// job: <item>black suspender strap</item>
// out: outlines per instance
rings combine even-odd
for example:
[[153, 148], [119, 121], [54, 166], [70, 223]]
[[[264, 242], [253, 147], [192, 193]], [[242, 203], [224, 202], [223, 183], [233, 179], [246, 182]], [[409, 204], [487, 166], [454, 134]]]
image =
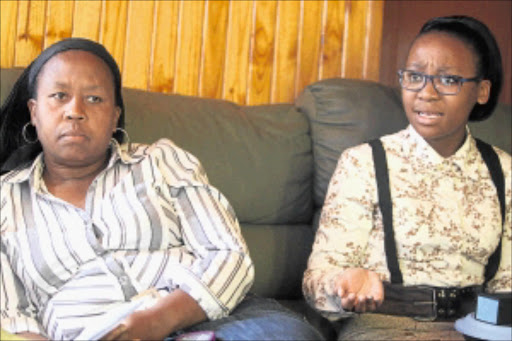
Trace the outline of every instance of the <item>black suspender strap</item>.
[[[398, 263], [396, 247], [394, 236], [392, 213], [392, 205], [389, 187], [389, 179], [386, 155], [380, 139], [376, 139], [369, 142], [372, 149], [377, 185], [379, 205], [383, 218], [385, 251], [387, 259], [388, 268], [391, 275], [391, 283], [395, 283], [399, 284], [403, 283], [403, 278]], [[484, 142], [479, 139], [475, 139], [477, 147], [491, 175], [492, 180], [497, 190], [502, 220], [502, 236], [505, 222], [505, 191], [504, 176], [499, 158], [492, 146]], [[494, 277], [498, 269], [501, 258], [501, 237], [499, 244], [489, 259], [484, 272], [484, 288], [489, 280]]]
[[[505, 221], [505, 191], [504, 176], [499, 158], [492, 146], [484, 142], [479, 139], [475, 139], [477, 147], [489, 171], [493, 182], [496, 188], [498, 195], [502, 220], [502, 234], [503, 236]], [[491, 256], [490, 256], [484, 272], [484, 289], [488, 282], [488, 281], [492, 279], [498, 270], [501, 258], [502, 238], [500, 238], [499, 244]]]
[[398, 284], [402, 284], [403, 282], [402, 274], [399, 267], [397, 256], [396, 245], [394, 235], [392, 209], [392, 204], [390, 192], [389, 179], [386, 155], [380, 139], [375, 139], [369, 142], [372, 148], [377, 185], [379, 205], [383, 220], [385, 250], [388, 268], [391, 275], [391, 283]]

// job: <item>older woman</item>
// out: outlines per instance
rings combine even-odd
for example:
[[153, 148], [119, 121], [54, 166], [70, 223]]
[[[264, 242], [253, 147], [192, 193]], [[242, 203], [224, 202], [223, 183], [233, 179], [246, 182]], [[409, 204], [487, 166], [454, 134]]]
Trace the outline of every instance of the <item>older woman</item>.
[[0, 302], [2, 329], [33, 338], [67, 339], [103, 337], [107, 339], [158, 339], [187, 330], [212, 330], [222, 339], [303, 339], [320, 338], [319, 334], [302, 320], [273, 302], [253, 297], [244, 299], [253, 282], [254, 270], [234, 212], [225, 197], [209, 184], [206, 175], [197, 159], [168, 140], [160, 140], [152, 145], [131, 145], [122, 142], [125, 135], [120, 73], [114, 60], [104, 47], [89, 40], [75, 38], [62, 41], [45, 50], [23, 73], [1, 110], [0, 121], [1, 213], [1, 234]]
[[[350, 317], [337, 324], [340, 329], [339, 339], [462, 339], [462, 335], [455, 332], [452, 320], [472, 310], [471, 303], [477, 293], [484, 289], [490, 292], [511, 291], [512, 276], [511, 259], [511, 157], [505, 152], [476, 140], [467, 127], [468, 121], [482, 120], [492, 115], [501, 87], [502, 74], [500, 53], [494, 38], [486, 26], [474, 18], [455, 16], [432, 19], [424, 25], [410, 48], [405, 68], [399, 72], [404, 110], [410, 124], [405, 130], [347, 150], [342, 154], [331, 180], [314, 246], [304, 278], [304, 294], [311, 305], [334, 320]], [[493, 156], [495, 164], [489, 165], [483, 160]], [[353, 315], [373, 311], [378, 313]], [[492, 178], [494, 172], [499, 182]]]

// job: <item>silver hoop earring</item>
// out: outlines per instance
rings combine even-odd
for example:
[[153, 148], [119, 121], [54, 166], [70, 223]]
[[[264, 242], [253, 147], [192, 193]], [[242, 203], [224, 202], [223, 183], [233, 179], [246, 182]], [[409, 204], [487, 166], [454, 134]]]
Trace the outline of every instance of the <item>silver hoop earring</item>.
[[36, 137], [34, 140], [30, 140], [27, 136], [27, 129], [29, 125], [32, 125], [31, 122], [28, 122], [23, 126], [22, 131], [22, 137], [24, 141], [28, 144], [33, 144], [37, 142], [38, 140], [37, 135], [36, 133]]
[[[131, 143], [130, 138], [128, 132], [124, 129], [119, 127], [115, 129], [114, 133], [119, 131], [124, 135], [123, 144], [126, 144], [128, 152], [131, 152]], [[115, 138], [113, 137], [111, 138], [115, 140]], [[117, 143], [117, 140], [116, 141]]]

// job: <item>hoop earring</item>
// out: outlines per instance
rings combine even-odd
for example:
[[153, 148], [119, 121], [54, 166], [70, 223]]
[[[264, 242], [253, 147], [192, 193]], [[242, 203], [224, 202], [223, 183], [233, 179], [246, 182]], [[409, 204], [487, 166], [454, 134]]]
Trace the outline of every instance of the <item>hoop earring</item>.
[[[131, 143], [130, 138], [128, 132], [124, 129], [119, 127], [115, 129], [114, 133], [119, 131], [125, 136], [123, 144], [126, 144], [127, 146], [127, 151], [130, 152], [131, 152]], [[113, 137], [111, 138], [117, 142], [119, 142]]]
[[32, 125], [31, 122], [27, 122], [23, 127], [21, 132], [23, 140], [28, 144], [33, 144], [37, 142], [38, 141], [37, 134], [35, 140], [30, 140], [27, 136], [27, 129], [29, 125]]

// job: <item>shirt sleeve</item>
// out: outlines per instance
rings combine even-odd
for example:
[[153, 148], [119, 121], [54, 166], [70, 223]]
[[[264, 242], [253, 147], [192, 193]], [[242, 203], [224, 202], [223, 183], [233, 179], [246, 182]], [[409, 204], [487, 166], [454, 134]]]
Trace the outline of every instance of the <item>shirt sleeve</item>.
[[[170, 146], [176, 165], [186, 165], [186, 174], [176, 183], [175, 179], [168, 181], [169, 189], [174, 200], [176, 212], [180, 222], [181, 233], [184, 245], [180, 250], [181, 254], [177, 257], [179, 264], [172, 272], [167, 274], [172, 281], [174, 287], [178, 287], [186, 292], [197, 301], [211, 320], [227, 316], [245, 296], [254, 282], [254, 268], [248, 249], [242, 236], [239, 224], [234, 211], [226, 198], [215, 188], [209, 184], [205, 173], [199, 161], [192, 155], [174, 146]], [[162, 166], [161, 171], [175, 176], [181, 172], [175, 167]], [[164, 178], [170, 178], [164, 174]]]
[[505, 179], [505, 219], [503, 229], [500, 265], [496, 274], [492, 280], [490, 280], [487, 287], [489, 292], [508, 292], [512, 291], [512, 242], [512, 191], [511, 187], [512, 181], [512, 175], [511, 156], [500, 150], [495, 150], [499, 153]]
[[373, 162], [369, 145], [363, 145], [345, 151], [341, 157], [331, 179], [322, 212], [312, 251], [304, 277], [303, 284], [304, 295], [309, 304], [331, 319], [341, 318], [353, 314], [342, 310], [340, 298], [336, 295], [333, 289], [333, 282], [338, 274], [351, 267], [364, 267], [365, 261], [365, 253], [373, 223], [373, 211], [376, 200]]
[[13, 271], [5, 252], [2, 244], [0, 255], [0, 301], [1, 327], [6, 331], [13, 334], [27, 332], [35, 333], [41, 335], [45, 335], [44, 331], [36, 320], [36, 310], [34, 306], [28, 302], [26, 294], [21, 282]]

